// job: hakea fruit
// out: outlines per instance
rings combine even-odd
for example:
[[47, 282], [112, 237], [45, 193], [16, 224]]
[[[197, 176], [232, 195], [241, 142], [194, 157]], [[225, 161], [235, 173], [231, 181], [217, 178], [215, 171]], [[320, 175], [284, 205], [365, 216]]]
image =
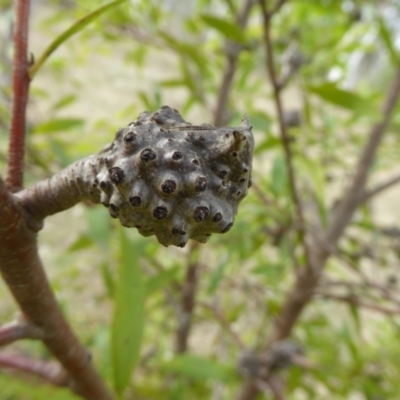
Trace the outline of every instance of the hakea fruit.
[[182, 118], [178, 111], [164, 105], [156, 113], [144, 112], [133, 122], [118, 131], [114, 141], [99, 153], [77, 162], [50, 178], [16, 194], [30, 215], [38, 220], [67, 208], [85, 199], [105, 205], [112, 217], [118, 218], [124, 227], [136, 227], [143, 236], [155, 235], [161, 244], [184, 247], [189, 238], [203, 243], [208, 240], [212, 233], [225, 233], [232, 227], [239, 203], [246, 195], [251, 184], [251, 172], [254, 141], [246, 115], [238, 128], [216, 128], [210, 125], [193, 126]]

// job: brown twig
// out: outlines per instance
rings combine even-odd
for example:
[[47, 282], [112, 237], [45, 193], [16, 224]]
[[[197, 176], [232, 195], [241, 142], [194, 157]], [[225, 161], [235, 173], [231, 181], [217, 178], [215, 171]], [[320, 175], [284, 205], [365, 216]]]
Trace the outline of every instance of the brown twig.
[[58, 360], [69, 374], [73, 390], [86, 399], [110, 400], [114, 398], [106, 388], [104, 383], [91, 364], [87, 350], [81, 345], [65, 319], [58, 305], [47, 279], [38, 254], [37, 243], [37, 235], [28, 226], [26, 214], [8, 190], [5, 184], [0, 177], [0, 218], [2, 222], [0, 226], [0, 272], [29, 323], [42, 329], [44, 336], [43, 342]]
[[187, 351], [188, 341], [192, 325], [193, 312], [195, 307], [195, 301], [198, 283], [199, 267], [197, 260], [199, 249], [199, 245], [197, 242], [193, 242], [189, 250], [189, 262], [186, 271], [186, 275], [183, 283], [181, 287], [181, 296], [178, 308], [178, 324], [175, 336], [175, 354], [181, 354]]
[[10, 370], [39, 377], [47, 383], [54, 385], [63, 387], [68, 386], [69, 382], [68, 375], [58, 362], [48, 362], [36, 359], [32, 359], [19, 355], [4, 352], [0, 352], [0, 368], [4, 370]]
[[360, 195], [364, 192], [364, 188], [367, 180], [368, 174], [373, 162], [376, 153], [392, 115], [392, 113], [397, 103], [400, 91], [400, 65], [396, 71], [396, 75], [387, 93], [385, 101], [382, 108], [382, 120], [373, 127], [370, 133], [368, 141], [359, 160], [355, 175], [349, 187], [345, 192], [344, 196], [335, 210], [332, 217], [330, 226], [325, 236], [327, 242], [336, 243], [347, 225], [350, 221], [354, 212], [359, 204]]
[[[238, 45], [232, 44], [232, 48], [230, 52], [227, 53], [227, 57], [222, 79], [218, 94], [217, 102], [215, 108], [213, 122], [214, 126], [222, 126], [225, 122], [227, 104], [233, 80], [235, 74], [240, 53], [242, 49]], [[237, 17], [237, 23], [243, 31], [246, 27], [251, 9], [254, 4], [255, 0], [246, 0], [241, 11], [240, 12]]]
[[282, 142], [288, 174], [291, 195], [296, 212], [296, 219], [300, 226], [297, 230], [299, 239], [303, 247], [306, 260], [306, 265], [309, 266], [310, 260], [308, 248], [304, 232], [301, 226], [304, 226], [304, 216], [300, 196], [297, 189], [296, 178], [293, 162], [293, 153], [291, 147], [291, 141], [287, 131], [284, 116], [281, 94], [281, 87], [275, 69], [274, 55], [271, 34], [271, 19], [284, 3], [284, 1], [279, 1], [269, 12], [266, 7], [265, 0], [259, 0], [262, 12], [264, 26], [263, 27], [264, 38], [267, 61], [267, 70], [271, 84], [273, 88], [273, 98], [277, 114], [280, 134]]
[[370, 199], [383, 191], [390, 188], [399, 183], [400, 183], [400, 176], [394, 176], [386, 181], [381, 183], [377, 185], [373, 188], [363, 192], [359, 200], [360, 204], [370, 200]]
[[331, 293], [319, 292], [314, 293], [317, 297], [321, 297], [325, 299], [330, 299], [343, 302], [359, 307], [365, 308], [369, 310], [381, 313], [387, 315], [400, 315], [400, 307], [397, 309], [393, 309], [387, 308], [376, 304], [364, 302], [354, 295], [340, 295]]
[[[381, 121], [372, 127], [368, 140], [364, 148], [353, 178], [349, 187], [345, 189], [343, 199], [336, 208], [327, 231], [323, 236], [323, 242], [328, 243], [334, 249], [338, 242], [359, 204], [360, 195], [364, 192], [368, 174], [385, 131], [390, 121], [394, 108], [398, 101], [400, 93], [400, 66], [399, 66], [393, 81], [388, 90], [382, 109], [382, 116]], [[295, 284], [287, 296], [281, 309], [280, 315], [275, 322], [272, 333], [267, 342], [267, 348], [272, 344], [286, 338], [290, 335], [302, 312], [311, 299], [320, 279], [321, 273], [331, 252], [316, 242], [310, 249], [312, 269], [302, 268], [296, 278]], [[244, 384], [237, 398], [239, 400], [251, 400], [255, 399], [259, 391], [253, 379], [247, 379]], [[266, 5], [260, 0], [264, 10]]]
[[14, 321], [0, 327], [0, 347], [4, 346], [18, 340], [23, 339], [33, 339], [40, 340], [44, 339], [44, 334], [41, 328], [32, 324], [22, 322], [18, 321]]
[[212, 312], [213, 315], [222, 328], [229, 334], [239, 349], [243, 350], [245, 349], [245, 345], [238, 334], [233, 330], [230, 324], [226, 319], [224, 316], [217, 308], [210, 304], [203, 302], [199, 302], [198, 305]]
[[14, 192], [20, 190], [23, 186], [23, 178], [25, 143], [26, 107], [27, 106], [30, 80], [28, 72], [29, 65], [28, 58], [28, 30], [30, 6], [30, 0], [17, 0], [15, 3], [15, 11], [14, 46], [12, 89], [13, 93], [11, 122], [6, 179], [7, 186]]

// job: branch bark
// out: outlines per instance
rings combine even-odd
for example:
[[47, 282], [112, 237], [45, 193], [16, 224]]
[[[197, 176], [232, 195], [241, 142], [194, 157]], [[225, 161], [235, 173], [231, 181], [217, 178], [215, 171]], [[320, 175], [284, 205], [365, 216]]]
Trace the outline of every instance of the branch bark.
[[69, 374], [73, 390], [86, 399], [110, 400], [114, 397], [109, 393], [101, 378], [92, 367], [87, 350], [81, 345], [66, 321], [59, 307], [45, 275], [38, 253], [36, 233], [31, 230], [26, 222], [26, 213], [15, 200], [2, 180], [0, 180], [0, 219], [2, 223], [0, 227], [0, 272], [25, 316], [28, 322], [42, 329], [44, 336], [43, 341], [52, 354], [57, 358]]
[[26, 108], [28, 100], [28, 96], [30, 80], [28, 71], [29, 65], [27, 52], [28, 42], [28, 29], [30, 6], [30, 0], [19, 0], [15, 2], [15, 16], [16, 18], [14, 32], [14, 49], [13, 66], [12, 89], [13, 96], [12, 103], [12, 110], [10, 134], [6, 180], [7, 185], [11, 191], [15, 192], [21, 189], [23, 185], [23, 178], [25, 142]]
[[0, 327], [0, 347], [4, 346], [18, 340], [23, 339], [32, 339], [41, 340], [45, 337], [42, 329], [32, 324], [22, 322], [18, 321], [14, 321]]
[[[213, 124], [216, 126], [222, 126], [226, 121], [226, 112], [229, 95], [236, 70], [241, 49], [236, 43], [227, 43], [228, 47], [230, 44], [230, 51], [228, 51], [221, 83], [218, 93], [218, 97], [214, 113]], [[246, 0], [241, 11], [240, 12], [237, 17], [237, 23], [243, 31], [247, 25], [248, 20], [251, 9], [255, 2], [255, 0]]]
[[[362, 152], [353, 178], [349, 186], [344, 192], [343, 198], [333, 213], [329, 226], [322, 238], [322, 242], [329, 243], [331, 247], [335, 248], [342, 234], [350, 222], [353, 215], [360, 204], [359, 200], [364, 192], [369, 171], [373, 163], [375, 155], [389, 123], [400, 94], [400, 66], [398, 66], [395, 76], [387, 92], [382, 109], [381, 121], [372, 127], [368, 140]], [[302, 268], [297, 276], [293, 287], [285, 300], [278, 318], [275, 322], [272, 333], [267, 342], [266, 348], [277, 342], [286, 338], [290, 335], [302, 312], [311, 299], [318, 284], [322, 271], [331, 252], [319, 243], [315, 241], [309, 251], [312, 268]], [[247, 379], [244, 384], [237, 398], [239, 400], [254, 400], [259, 392], [255, 380]], [[262, 0], [260, 0], [263, 7], [265, 12], [265, 7]]]
[[19, 355], [8, 353], [4, 353], [0, 352], [0, 369], [11, 370], [17, 373], [22, 373], [35, 376], [41, 378], [47, 383], [57, 386], [63, 387], [68, 386], [69, 380], [68, 375], [58, 362], [48, 362], [40, 360], [32, 359]]
[[297, 186], [297, 181], [295, 171], [293, 164], [293, 153], [291, 147], [291, 141], [287, 131], [286, 124], [284, 118], [284, 113], [281, 96], [281, 86], [275, 69], [275, 65], [273, 47], [271, 35], [271, 18], [278, 12], [285, 2], [284, 0], [278, 1], [271, 11], [267, 11], [265, 0], [259, 0], [263, 18], [263, 28], [265, 48], [267, 62], [266, 63], [267, 70], [273, 90], [273, 98], [278, 119], [279, 130], [284, 152], [285, 159], [288, 172], [289, 184], [292, 198], [296, 214], [295, 220], [300, 224], [297, 230], [298, 236], [303, 247], [306, 261], [306, 266], [309, 267], [310, 260], [308, 246], [306, 241], [304, 229], [305, 223], [301, 201]]
[[197, 261], [199, 250], [199, 244], [193, 243], [189, 251], [189, 262], [186, 271], [186, 275], [183, 283], [181, 286], [181, 296], [179, 304], [177, 320], [178, 324], [175, 336], [175, 354], [181, 354], [187, 351], [189, 337], [192, 325], [193, 314], [196, 302], [196, 296], [198, 283], [199, 269], [199, 265]]

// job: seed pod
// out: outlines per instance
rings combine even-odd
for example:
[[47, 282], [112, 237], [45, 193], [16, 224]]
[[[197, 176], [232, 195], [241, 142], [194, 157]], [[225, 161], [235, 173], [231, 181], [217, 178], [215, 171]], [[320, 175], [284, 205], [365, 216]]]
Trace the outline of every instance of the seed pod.
[[[155, 113], [144, 112], [126, 128], [119, 130], [113, 143], [102, 151], [97, 157], [96, 183], [92, 190], [92, 200], [96, 199], [109, 207], [110, 214], [114, 217], [118, 217], [124, 226], [134, 227], [144, 236], [155, 235], [162, 244], [184, 247], [189, 238], [205, 243], [213, 233], [225, 233], [232, 227], [239, 203], [246, 195], [250, 183], [252, 158], [254, 143], [252, 133], [246, 116], [240, 126], [235, 128], [218, 128], [205, 124], [196, 127], [184, 121], [179, 112], [167, 106], [163, 106]], [[98, 187], [100, 195], [95, 196], [95, 191]]]

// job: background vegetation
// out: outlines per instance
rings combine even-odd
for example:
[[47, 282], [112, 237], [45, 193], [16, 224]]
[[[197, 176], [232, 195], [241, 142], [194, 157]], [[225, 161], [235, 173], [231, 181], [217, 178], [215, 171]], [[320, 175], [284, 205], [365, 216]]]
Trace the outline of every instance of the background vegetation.
[[[274, 107], [275, 97], [267, 71], [260, 4], [236, 0], [160, 1], [130, 0], [100, 17], [56, 51], [32, 81], [29, 109], [26, 185], [48, 177], [75, 160], [98, 151], [113, 139], [116, 129], [132, 121], [142, 110], [155, 110], [165, 103], [180, 110], [184, 118], [192, 123], [236, 126], [247, 111], [256, 140], [252, 190], [242, 204], [233, 229], [225, 235], [214, 235], [206, 245], [189, 245], [186, 249], [164, 248], [153, 238], [142, 238], [135, 230], [121, 230], [104, 208], [86, 203], [48, 219], [40, 235], [41, 251], [53, 287], [66, 315], [85, 345], [90, 349], [99, 372], [126, 399], [234, 399], [243, 384], [243, 354], [262, 354], [282, 305], [306, 259], [298, 224], [278, 119]], [[398, 53], [400, 5], [397, 1], [289, 0], [273, 15], [271, 33], [277, 75], [282, 79], [283, 122], [289, 136], [296, 181], [309, 242], [317, 241], [355, 170], [356, 162], [372, 126], [380, 117], [380, 107], [400, 61]], [[400, 299], [398, 295], [400, 216], [396, 187], [362, 203], [327, 263], [317, 287], [290, 337], [304, 353], [303, 362], [279, 372], [277, 382], [259, 386], [260, 398], [378, 400], [399, 398], [400, 350]], [[55, 36], [106, 2], [63, 0], [32, 3], [30, 49], [36, 57]], [[0, 1], [0, 130], [2, 171], [5, 163], [10, 99], [12, 6], [7, 0]], [[0, 372], [0, 398], [5, 399], [74, 399], [70, 391], [41, 384], [38, 380], [3, 368]], [[368, 187], [399, 180], [400, 118], [395, 112], [373, 166]], [[7, 321], [15, 314], [15, 306], [4, 284], [0, 284], [0, 320]], [[49, 356], [40, 344], [20, 342], [12, 350], [45, 359]], [[120, 340], [129, 334], [128, 358]], [[242, 11], [248, 5], [248, 17]]]

